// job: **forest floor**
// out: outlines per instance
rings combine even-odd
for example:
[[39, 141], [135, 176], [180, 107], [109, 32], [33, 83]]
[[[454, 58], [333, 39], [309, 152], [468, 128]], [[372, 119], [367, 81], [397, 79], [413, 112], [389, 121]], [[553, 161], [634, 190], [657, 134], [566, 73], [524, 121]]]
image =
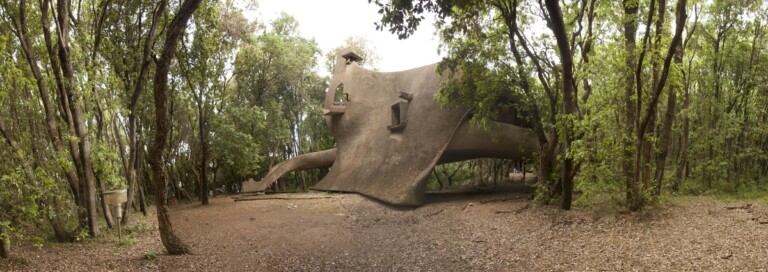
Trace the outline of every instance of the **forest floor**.
[[530, 189], [513, 188], [513, 190], [479, 193], [445, 193], [428, 195], [428, 204], [414, 209], [393, 208], [357, 195], [317, 193], [264, 195], [253, 201], [235, 201], [230, 197], [217, 197], [207, 206], [192, 204], [174, 206], [172, 213], [174, 227], [181, 238], [191, 246], [193, 255], [173, 256], [163, 254], [153, 214], [145, 218], [135, 215], [139, 219], [126, 230], [128, 238], [119, 241], [109, 235], [83, 243], [46, 245], [40, 249], [24, 244], [13, 247], [13, 260], [0, 260], [0, 271], [22, 270], [103, 271], [229, 271], [542, 271], [597, 270], [718, 271], [735, 270], [768, 271], [768, 205], [759, 201], [726, 202], [707, 197], [679, 198], [666, 206], [635, 213], [627, 213], [608, 205], [562, 211], [555, 207], [532, 205], [528, 197]]

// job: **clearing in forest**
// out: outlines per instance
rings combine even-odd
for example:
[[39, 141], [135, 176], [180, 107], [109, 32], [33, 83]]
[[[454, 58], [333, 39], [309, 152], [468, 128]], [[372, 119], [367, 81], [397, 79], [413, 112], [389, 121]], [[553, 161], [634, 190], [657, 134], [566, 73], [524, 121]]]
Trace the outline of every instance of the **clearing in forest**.
[[768, 206], [759, 202], [725, 202], [703, 197], [689, 198], [669, 206], [637, 213], [624, 213], [609, 205], [563, 211], [553, 207], [532, 205], [527, 193], [514, 190], [501, 192], [430, 194], [428, 204], [414, 209], [393, 208], [357, 195], [317, 193], [256, 196], [264, 199], [249, 201], [235, 201], [230, 197], [214, 198], [209, 206], [194, 204], [177, 206], [172, 213], [174, 226], [180, 235], [193, 249], [193, 255], [177, 256], [164, 255], [152, 214], [127, 229], [132, 242], [120, 245], [106, 238], [81, 244], [55, 244], [38, 250], [26, 245], [17, 245], [14, 259], [0, 261], [0, 270], [35, 270], [100, 271], [104, 270], [163, 271], [458, 271], [623, 270], [699, 271], [760, 270], [768, 269]]

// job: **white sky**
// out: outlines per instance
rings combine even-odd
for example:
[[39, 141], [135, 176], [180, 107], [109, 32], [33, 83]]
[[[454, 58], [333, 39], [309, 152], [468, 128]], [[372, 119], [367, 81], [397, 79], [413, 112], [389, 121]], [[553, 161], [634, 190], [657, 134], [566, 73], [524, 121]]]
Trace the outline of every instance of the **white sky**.
[[406, 40], [399, 40], [396, 35], [386, 31], [376, 31], [374, 23], [379, 20], [378, 7], [374, 4], [369, 4], [367, 0], [258, 0], [258, 7], [256, 13], [245, 11], [246, 16], [250, 19], [256, 19], [267, 24], [277, 17], [282, 11], [298, 19], [300, 33], [305, 37], [315, 39], [324, 54], [334, 48], [343, 45], [349, 36], [361, 36], [366, 38], [375, 49], [380, 58], [378, 67], [382, 72], [399, 71], [431, 64], [439, 61], [441, 57], [437, 55], [438, 39], [434, 35], [433, 19], [427, 15], [417, 31]]

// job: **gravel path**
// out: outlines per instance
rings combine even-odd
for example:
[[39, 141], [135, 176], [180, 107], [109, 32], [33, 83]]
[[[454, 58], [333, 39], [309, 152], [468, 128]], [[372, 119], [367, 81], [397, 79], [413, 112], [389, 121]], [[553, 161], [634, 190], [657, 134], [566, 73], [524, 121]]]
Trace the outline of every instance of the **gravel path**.
[[522, 192], [429, 195], [430, 203], [417, 209], [398, 209], [352, 194], [311, 193], [296, 195], [267, 195], [270, 199], [234, 202], [230, 197], [214, 198], [210, 206], [186, 205], [176, 207], [172, 213], [174, 226], [183, 240], [192, 246], [194, 255], [170, 256], [158, 253], [154, 259], [145, 258], [163, 250], [150, 215], [145, 225], [133, 226], [139, 236], [138, 242], [123, 247], [104, 239], [82, 244], [59, 244], [36, 250], [24, 245], [15, 248], [15, 260], [0, 260], [0, 270], [160, 271], [544, 271], [597, 270], [716, 271], [747, 270], [768, 271], [768, 206], [755, 202], [721, 202], [706, 198], [692, 198], [680, 204], [634, 214], [623, 213], [612, 207], [580, 208], [566, 212], [555, 208], [533, 206]]

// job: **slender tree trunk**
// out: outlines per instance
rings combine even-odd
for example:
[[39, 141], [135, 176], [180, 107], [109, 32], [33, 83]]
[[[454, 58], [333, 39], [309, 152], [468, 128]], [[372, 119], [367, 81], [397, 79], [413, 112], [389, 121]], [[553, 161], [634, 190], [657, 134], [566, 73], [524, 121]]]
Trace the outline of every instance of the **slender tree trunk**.
[[[137, 159], [136, 182], [139, 195], [139, 209], [145, 217], [147, 215], [147, 206], [145, 194], [145, 179], [146, 175], [145, 174], [144, 152], [138, 149]], [[143, 141], [140, 141], [139, 146], [144, 146]]]
[[[642, 166], [642, 180], [645, 190], [651, 189], [651, 183], [656, 174], [652, 172], [653, 163], [658, 162], [657, 152], [655, 150], [655, 144], [651, 142], [649, 136], [654, 136], [665, 132], [656, 130], [656, 122], [660, 121], [663, 122], [666, 120], [658, 120], [658, 110], [651, 117], [651, 119], [648, 130], [643, 138], [643, 157], [641, 162]], [[656, 12], [657, 16], [655, 22], [655, 30], [651, 62], [652, 62], [652, 86], [656, 86], [660, 80], [661, 64], [662, 57], [661, 55], [662, 37], [664, 33], [664, 25], [666, 16], [666, 0], [657, 0], [658, 4]], [[656, 169], [659, 169], [657, 164]]]
[[[99, 9], [100, 11], [95, 22], [95, 28], [93, 34], [94, 40], [90, 57], [86, 63], [89, 80], [92, 86], [91, 91], [92, 94], [96, 94], [97, 90], [96, 89], [97, 84], [95, 83], [96, 73], [95, 69], [96, 63], [96, 57], [99, 51], [102, 34], [102, 27], [110, 5], [110, 0], [104, 0], [99, 5]], [[97, 140], [107, 143], [104, 132], [105, 121], [103, 111], [99, 101], [96, 101], [97, 115]], [[102, 200], [100, 201], [105, 219], [109, 228], [113, 228], [115, 223], [112, 216], [111, 211], [103, 198], [96, 198]], [[99, 176], [96, 176], [96, 182], [99, 187], [101, 193], [105, 192], [105, 186], [101, 181]]]
[[545, 146], [542, 147], [542, 151], [539, 157], [539, 167], [537, 175], [538, 182], [543, 182], [546, 190], [547, 188], [549, 197], [543, 200], [548, 203], [549, 199], [556, 195], [557, 187], [559, 183], [558, 179], [552, 179], [552, 172], [555, 165], [555, 161], [557, 150], [557, 146], [559, 142], [557, 138], [550, 138]]
[[435, 177], [436, 181], [437, 182], [439, 187], [439, 191], [442, 191], [444, 188], [444, 183], [440, 178], [439, 176], [436, 168], [433, 168], [432, 171], [433, 176]]
[[[38, 65], [39, 61], [28, 34], [26, 18], [26, 0], [19, 1], [19, 9], [18, 16], [11, 17], [13, 31], [20, 43], [24, 57], [28, 64], [37, 84], [38, 93], [44, 109], [46, 125], [49, 141], [53, 144], [54, 150], [57, 154], [64, 150], [64, 146], [60, 138], [61, 135], [59, 131], [55, 111], [55, 106], [51, 101], [50, 93], [47, 82]], [[63, 168], [62, 170], [70, 185], [75, 203], [81, 204], [82, 195], [80, 188], [80, 181], [76, 173], [73, 168]], [[7, 15], [14, 14], [9, 8], [6, 3], [1, 3]], [[46, 20], [48, 16], [41, 16]]]
[[[63, 74], [64, 70], [59, 62], [61, 61], [60, 56], [55, 49], [52, 38], [51, 29], [56, 29], [58, 34], [62, 30], [50, 27], [49, 12], [49, 8], [51, 5], [51, 1], [45, 0], [41, 2], [40, 10], [41, 12], [41, 21], [46, 50], [48, 54], [52, 72], [54, 76], [55, 81], [58, 92], [58, 106], [61, 117], [66, 123], [68, 132], [72, 135], [78, 135], [75, 129], [75, 125], [70, 105], [72, 102], [67, 94], [66, 88], [72, 86], [67, 84]], [[77, 175], [80, 197], [76, 203], [82, 208], [78, 211], [81, 225], [86, 225], [87, 220], [88, 202], [87, 194], [88, 186], [85, 182], [85, 175], [77, 139], [70, 138], [67, 142], [69, 146], [68, 150], [74, 166], [73, 173]], [[63, 139], [63, 133], [57, 136]], [[57, 43], [61, 44], [61, 37]]]
[[649, 130], [642, 139], [641, 148], [640, 171], [641, 171], [640, 175], [641, 179], [642, 187], [644, 191], [651, 188], [652, 165], [654, 150], [654, 144], [649, 140], [650, 136], [655, 135], [656, 114], [653, 114], [649, 126]]
[[69, 0], [59, 0], [57, 3], [57, 11], [59, 15], [57, 18], [58, 48], [58, 54], [60, 65], [64, 79], [64, 90], [69, 101], [69, 109], [72, 114], [74, 128], [77, 136], [80, 140], [79, 145], [80, 156], [83, 169], [83, 175], [85, 179], [85, 188], [86, 206], [89, 234], [93, 237], [97, 237], [99, 233], [97, 221], [96, 194], [93, 171], [91, 161], [91, 146], [81, 107], [78, 105], [79, 98], [73, 89], [75, 85], [73, 70], [70, 55], [69, 41], [70, 25], [70, 4]]
[[[105, 202], [103, 197], [99, 198], [101, 200], [99, 204], [101, 205], [103, 212], [104, 218], [107, 224], [108, 228], [113, 228], [116, 226], [110, 209], [106, 202]], [[98, 185], [102, 193], [106, 191], [104, 184], [98, 176], [96, 176], [96, 182]]]
[[[573, 72], [573, 56], [567, 35], [562, 12], [558, 0], [546, 0], [545, 4], [551, 20], [551, 28], [557, 42], [562, 68], [562, 78], [563, 106], [564, 114], [569, 118], [576, 118], [577, 104], [576, 97], [575, 82]], [[573, 158], [566, 154], [570, 151], [571, 143], [574, 138], [572, 125], [575, 120], [570, 120], [563, 132], [564, 138], [564, 156], [561, 168], [561, 175], [562, 195], [560, 207], [565, 210], [569, 210], [571, 206], [573, 187]]]
[[[46, 205], [40, 200], [37, 202], [38, 208], [42, 210], [44, 215], [49, 222], [58, 241], [65, 242], [72, 241], [74, 237], [73, 232], [66, 231], [63, 223], [60, 217], [60, 208], [56, 200], [54, 198], [52, 205]], [[8, 145], [14, 154], [19, 154], [19, 156], [23, 156], [24, 153], [19, 146], [17, 141], [11, 131], [9, 131], [2, 118], [0, 118], [0, 134], [5, 138]], [[28, 164], [23, 163], [21, 164], [27, 179], [35, 184], [35, 186], [41, 186], [33, 168]], [[24, 161], [29, 160], [29, 158], [21, 157], [19, 159]]]
[[[535, 99], [530, 90], [530, 84], [527, 80], [527, 76], [523, 68], [525, 64], [517, 47], [518, 41], [520, 46], [535, 66], [539, 80], [542, 85], [549, 100], [551, 120], [552, 122], [557, 114], [557, 97], [551, 90], [544, 76], [544, 72], [538, 59], [529, 48], [519, 29], [517, 22], [517, 5], [506, 6], [502, 4], [497, 4], [496, 7], [501, 11], [506, 25], [509, 30], [508, 37], [509, 45], [515, 59], [518, 69], [517, 73], [520, 78], [520, 85], [527, 97], [531, 100]], [[539, 158], [538, 179], [543, 186], [545, 192], [552, 197], [556, 183], [551, 180], [551, 172], [554, 166], [554, 161], [557, 149], [558, 141], [557, 131], [552, 130], [549, 137], [543, 128], [543, 121], [538, 107], [534, 105], [532, 109], [532, 116], [533, 129], [541, 146], [541, 150]], [[549, 201], [548, 197], [545, 201]]]
[[[68, 52], [69, 20], [69, 2], [64, 0], [57, 3], [57, 11], [64, 16], [59, 16], [59, 21], [64, 21], [63, 25], [57, 28], [58, 38], [58, 56], [53, 52], [48, 24], [48, 9], [49, 1], [41, 1], [41, 16], [46, 45], [51, 58], [51, 64], [60, 91], [61, 111], [66, 118], [71, 132], [81, 139], [79, 148], [74, 141], [70, 141], [70, 153], [77, 170], [81, 174], [77, 175], [70, 169], [64, 169], [65, 175], [70, 183], [77, 204], [85, 208], [86, 213], [83, 217], [87, 217], [90, 234], [95, 237], [98, 233], [98, 228], [95, 223], [96, 213], [95, 188], [93, 182], [93, 175], [90, 163], [90, 144], [87, 138], [87, 133], [82, 134], [85, 129], [81, 119], [78, 126], [73, 125], [79, 122], [71, 122], [72, 102], [67, 105], [66, 100], [74, 101], [71, 90], [65, 95], [65, 90], [71, 89], [74, 83]], [[26, 5], [25, 1], [21, 1], [19, 7], [19, 18], [12, 18], [15, 31], [25, 52], [25, 56], [36, 79], [46, 113], [46, 118], [48, 122], [48, 130], [57, 152], [63, 149], [54, 114], [54, 110], [51, 104], [47, 86], [38, 66], [36, 57], [26, 31], [25, 12]], [[59, 62], [62, 62], [62, 66], [58, 66], [57, 57]], [[75, 104], [74, 108], [80, 109]], [[85, 183], [80, 182], [85, 178]], [[79, 114], [79, 110], [73, 114]], [[4, 5], [5, 10], [9, 8]], [[66, 80], [62, 79], [62, 74]]]
[[299, 171], [300, 179], [301, 190], [304, 192], [308, 191], [308, 187], [307, 185], [305, 172], [307, 171]]
[[[642, 48], [636, 60], [635, 75], [635, 111], [636, 121], [633, 125], [635, 126], [635, 151], [633, 180], [636, 186], [642, 186], [639, 191], [644, 205], [645, 199], [644, 189], [647, 189], [650, 185], [649, 179], [650, 169], [648, 165], [650, 154], [650, 144], [645, 129], [640, 129], [640, 118], [643, 107], [645, 93], [643, 90], [644, 82], [642, 73], [646, 54], [650, 51], [653, 57], [654, 52], [654, 48], [649, 48], [651, 43], [650, 40], [651, 27], [655, 13], [656, 0], [650, 0], [650, 4], [645, 24], [645, 29], [642, 41]], [[655, 112], [649, 120], [651, 129], [647, 132], [652, 135], [655, 121]], [[658, 83], [654, 81], [652, 87]]]
[[[201, 145], [200, 179], [201, 185], [200, 195], [201, 205], [209, 205], [209, 186], [207, 177], [208, 159], [209, 153], [207, 132], [207, 115], [205, 112], [205, 107], [203, 103], [205, 103], [201, 97], [198, 104], [199, 138]], [[201, 88], [200, 93], [200, 97], [203, 91]]]
[[0, 225], [0, 258], [8, 258], [10, 255], [10, 244], [8, 240], [3, 238], [7, 235], [4, 230], [2, 225]]
[[[660, 145], [656, 160], [655, 183], [655, 190], [654, 192], [656, 196], [660, 195], [663, 182], [664, 174], [672, 136], [672, 128], [676, 114], [676, 90], [670, 89], [668, 96], [667, 105], [661, 137], [659, 145]], [[682, 62], [684, 48], [682, 44], [680, 44], [675, 52], [674, 60], [675, 64], [680, 65]]]
[[[138, 157], [142, 155], [137, 141], [138, 119], [138, 114], [137, 109], [138, 101], [145, 87], [148, 75], [150, 62], [152, 54], [152, 49], [155, 43], [155, 35], [159, 21], [166, 8], [167, 4], [167, 0], [161, 0], [158, 4], [153, 15], [151, 24], [144, 43], [142, 57], [138, 72], [138, 76], [128, 104], [128, 132], [129, 154], [128, 167], [125, 172], [128, 183], [127, 206], [132, 206], [135, 196], [135, 189], [142, 186], [136, 186], [138, 162]], [[126, 225], [130, 219], [130, 213], [128, 209], [125, 209], [121, 223]], [[144, 214], [146, 217], [146, 211], [144, 208]]]
[[[683, 125], [681, 139], [682, 137], [681, 150], [677, 162], [677, 167], [675, 173], [675, 179], [672, 188], [673, 191], [679, 191], [681, 184], [687, 176], [688, 167], [688, 161], [689, 137], [690, 133], [689, 122], [689, 118], [687, 114], [683, 116]], [[686, 81], [684, 88], [683, 110], [689, 109], [690, 94], [689, 96], [689, 83]]]
[[664, 89], [669, 73], [672, 59], [682, 42], [682, 33], [685, 23], [687, 15], [686, 10], [687, 0], [679, 0], [676, 7], [676, 19], [675, 30], [673, 38], [665, 56], [662, 70], [659, 81], [654, 87], [649, 104], [648, 108], [638, 128], [638, 134], [640, 138], [646, 131], [653, 115], [655, 114], [660, 94]]
[[636, 35], [638, 24], [638, 1], [624, 0], [623, 5], [624, 10], [623, 21], [625, 48], [627, 55], [625, 59], [625, 64], [627, 68], [625, 74], [625, 87], [624, 91], [625, 117], [624, 123], [625, 133], [625, 138], [623, 141], [623, 147], [622, 172], [624, 177], [627, 203], [631, 210], [637, 210], [643, 205], [643, 201], [640, 189], [634, 176], [635, 169], [633, 157], [634, 151], [633, 138], [639, 136], [634, 134], [637, 121], [636, 111], [637, 112], [636, 104], [633, 100], [635, 92], [635, 75], [631, 68], [636, 67]]
[[185, 0], [169, 25], [166, 38], [160, 58], [158, 62], [154, 83], [154, 93], [156, 124], [155, 140], [150, 157], [150, 164], [152, 169], [157, 200], [156, 206], [161, 240], [168, 253], [174, 255], [190, 253], [189, 248], [174, 233], [166, 201], [166, 188], [168, 176], [166, 171], [163, 153], [165, 149], [169, 128], [166, 90], [170, 63], [175, 54], [178, 43], [189, 19], [200, 4], [201, 0]]
[[146, 199], [144, 189], [144, 183], [140, 180], [142, 180], [140, 177], [137, 189], [139, 193], [139, 209], [142, 213], [144, 216], [148, 216]]

